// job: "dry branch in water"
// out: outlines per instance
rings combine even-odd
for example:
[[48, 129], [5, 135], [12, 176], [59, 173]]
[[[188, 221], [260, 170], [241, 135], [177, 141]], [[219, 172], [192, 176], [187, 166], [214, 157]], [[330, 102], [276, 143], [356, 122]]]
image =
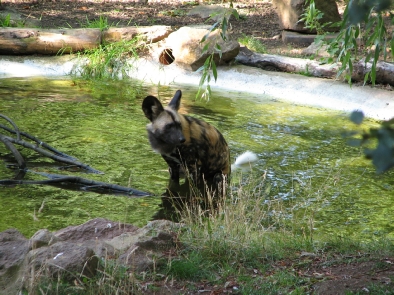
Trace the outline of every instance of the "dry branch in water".
[[[5, 119], [12, 125], [14, 129], [8, 127], [0, 124], [0, 128], [12, 134], [16, 134], [16, 138], [0, 134], [0, 140], [12, 154], [16, 160], [19, 172], [15, 179], [10, 179], [0, 180], [0, 185], [42, 184], [49, 184], [49, 185], [70, 183], [79, 185], [84, 187], [85, 190], [94, 189], [106, 190], [112, 193], [122, 194], [131, 197], [135, 197], [150, 196], [151, 194], [131, 188], [125, 187], [119, 185], [106, 183], [82, 178], [81, 177], [35, 172], [27, 169], [26, 162], [14, 144], [20, 145], [33, 150], [38, 153], [55, 161], [78, 167], [87, 171], [88, 172], [98, 174], [103, 174], [103, 172], [97, 170], [79, 161], [73, 157], [59, 151], [35, 137], [25, 132], [21, 132], [15, 123], [11, 119], [4, 115], [0, 114], [0, 117]], [[35, 173], [50, 178], [47, 180], [30, 181], [19, 179], [27, 172]], [[35, 142], [35, 144], [21, 139], [21, 136], [25, 137]]]

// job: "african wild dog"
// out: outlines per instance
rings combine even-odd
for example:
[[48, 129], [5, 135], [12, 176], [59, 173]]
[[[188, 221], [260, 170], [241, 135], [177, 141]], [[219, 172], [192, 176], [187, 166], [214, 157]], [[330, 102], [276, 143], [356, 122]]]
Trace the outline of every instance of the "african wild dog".
[[201, 184], [204, 180], [208, 183], [218, 185], [230, 172], [229, 160], [230, 156], [228, 146], [222, 134], [213, 126], [201, 120], [178, 113], [182, 92], [178, 89], [167, 107], [163, 107], [160, 101], [155, 96], [147, 96], [142, 103], [142, 108], [145, 115], [151, 122], [147, 126], [148, 136], [152, 149], [161, 155], [169, 166], [170, 175], [172, 180], [179, 184], [180, 171], [187, 171], [194, 182]]

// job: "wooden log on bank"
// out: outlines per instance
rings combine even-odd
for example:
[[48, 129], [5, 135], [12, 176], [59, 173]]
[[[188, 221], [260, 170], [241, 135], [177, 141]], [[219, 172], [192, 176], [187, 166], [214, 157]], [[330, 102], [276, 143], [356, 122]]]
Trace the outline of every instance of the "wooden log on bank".
[[102, 36], [102, 40], [103, 44], [111, 43], [116, 42], [123, 40], [127, 41], [131, 40], [137, 36], [140, 36], [142, 41], [148, 44], [151, 43], [155, 43], [165, 39], [168, 35], [174, 31], [170, 26], [148, 26], [136, 27], [130, 26], [132, 27], [111, 28], [107, 28], [109, 29], [103, 31]]
[[174, 30], [169, 26], [151, 26], [147, 27], [136, 27], [110, 28], [101, 32], [101, 30], [92, 28], [74, 29], [45, 29], [23, 28], [0, 28], [0, 54], [21, 55], [36, 54], [51, 55], [55, 55], [63, 53], [71, 53], [99, 47], [100, 44], [106, 44], [116, 42], [123, 40], [129, 41], [137, 36], [141, 36], [141, 40], [147, 44], [157, 42], [166, 38]]
[[[314, 77], [326, 78], [333, 79], [337, 78], [337, 74], [339, 69], [339, 65], [334, 63], [332, 64], [323, 64], [318, 61], [313, 60], [274, 55], [256, 53], [251, 51], [245, 47], [241, 47], [240, 52], [236, 58], [238, 63], [271, 71], [276, 71], [301, 74]], [[389, 84], [394, 86], [394, 64], [381, 61], [378, 61], [376, 68], [376, 84]], [[371, 63], [365, 64], [365, 60], [361, 60], [353, 64], [352, 80], [358, 82], [364, 82], [364, 76], [371, 68]]]
[[90, 49], [97, 48], [101, 43], [101, 33], [100, 29], [42, 29], [20, 28], [0, 28], [0, 54], [21, 55], [35, 54], [52, 55], [75, 52]]

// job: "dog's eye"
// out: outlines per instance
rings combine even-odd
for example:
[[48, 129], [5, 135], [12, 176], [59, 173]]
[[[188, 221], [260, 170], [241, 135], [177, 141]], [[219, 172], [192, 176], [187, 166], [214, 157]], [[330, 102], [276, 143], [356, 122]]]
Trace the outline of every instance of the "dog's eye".
[[175, 123], [173, 121], [172, 123], [166, 124], [165, 129], [169, 130], [170, 129], [175, 127]]

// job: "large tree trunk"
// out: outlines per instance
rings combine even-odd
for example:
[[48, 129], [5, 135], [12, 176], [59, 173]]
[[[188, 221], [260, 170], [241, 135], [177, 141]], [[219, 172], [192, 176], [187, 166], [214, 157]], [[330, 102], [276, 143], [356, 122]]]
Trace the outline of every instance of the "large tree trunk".
[[[317, 61], [313, 60], [288, 57], [256, 53], [249, 50], [245, 47], [242, 47], [239, 54], [236, 58], [236, 61], [242, 64], [260, 68], [265, 70], [286, 72], [293, 73], [297, 73], [310, 76], [324, 78], [337, 78], [337, 74], [339, 68], [338, 64], [322, 64]], [[394, 64], [380, 61], [377, 65], [376, 75], [376, 79], [375, 83], [387, 84], [394, 85]], [[364, 81], [364, 77], [371, 67], [371, 63], [364, 64], [366, 63], [362, 60], [353, 65], [352, 81], [360, 82]]]
[[101, 33], [100, 29], [39, 29], [14, 28], [0, 28], [0, 54], [24, 55], [31, 54], [37, 54], [52, 55], [62, 53], [66, 53], [75, 52], [88, 49], [97, 48], [101, 43]]

